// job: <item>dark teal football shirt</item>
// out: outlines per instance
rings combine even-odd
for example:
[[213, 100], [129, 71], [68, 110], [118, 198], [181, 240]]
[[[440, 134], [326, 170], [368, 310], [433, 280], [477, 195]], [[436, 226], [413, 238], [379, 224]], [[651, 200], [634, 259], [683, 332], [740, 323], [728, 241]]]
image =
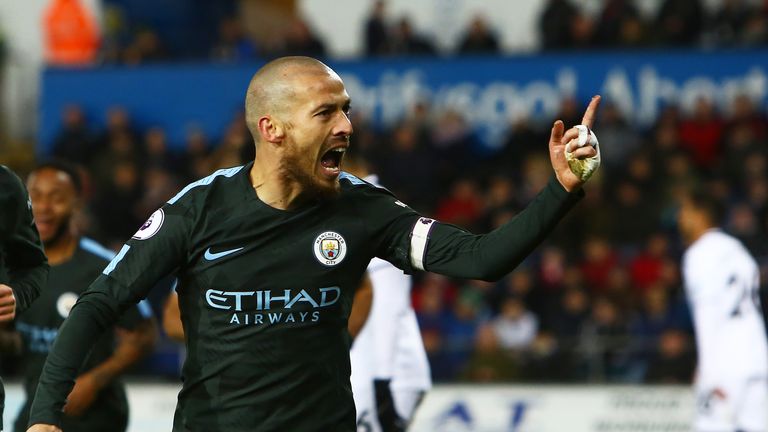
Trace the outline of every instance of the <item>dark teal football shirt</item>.
[[41, 377], [29, 423], [59, 423], [64, 400], [71, 385], [72, 373], [87, 352], [89, 342], [121, 312], [144, 297], [153, 284], [166, 274], [177, 271], [179, 302], [187, 343], [187, 355], [174, 423], [174, 431], [227, 432], [280, 431], [355, 431], [355, 410], [350, 387], [349, 338], [347, 323], [353, 296], [371, 257], [384, 258], [405, 271], [425, 270], [469, 278], [497, 278], [509, 271], [530, 252], [578, 198], [553, 181], [516, 220], [482, 237], [424, 218], [386, 191], [343, 172], [340, 177], [340, 196], [292, 211], [278, 210], [261, 202], [250, 183], [251, 164], [219, 171], [184, 188], [143, 225], [78, 302], [62, 328]]

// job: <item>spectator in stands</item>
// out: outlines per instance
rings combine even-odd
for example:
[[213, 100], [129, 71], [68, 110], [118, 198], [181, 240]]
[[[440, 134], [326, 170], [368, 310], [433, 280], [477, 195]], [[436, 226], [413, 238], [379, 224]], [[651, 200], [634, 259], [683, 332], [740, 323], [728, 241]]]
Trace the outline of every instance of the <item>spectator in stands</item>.
[[544, 292], [536, 280], [532, 269], [525, 265], [521, 265], [513, 272], [504, 279], [498, 283], [494, 290], [487, 298], [490, 308], [493, 313], [500, 313], [506, 300], [512, 296], [522, 302], [523, 306], [534, 314], [538, 318], [544, 313], [548, 299], [549, 293]]
[[576, 349], [579, 337], [582, 333], [584, 324], [589, 316], [590, 306], [590, 299], [586, 292], [582, 289], [577, 287], [573, 287], [565, 290], [559, 298], [559, 301], [546, 316], [545, 326], [551, 329], [558, 340], [565, 350], [572, 351]]
[[418, 140], [418, 133], [413, 124], [404, 122], [394, 127], [391, 133], [391, 139], [383, 141], [389, 144], [380, 154], [382, 159], [378, 162], [380, 168], [379, 172], [383, 183], [404, 202], [416, 208], [431, 206], [437, 199], [435, 174], [434, 157]]
[[607, 103], [600, 112], [600, 135], [602, 166], [606, 168], [608, 175], [614, 175], [625, 168], [630, 159], [630, 155], [634, 153], [640, 146], [641, 142], [637, 129], [630, 124], [615, 103]]
[[601, 381], [619, 380], [626, 371], [627, 349], [629, 340], [626, 325], [616, 304], [606, 297], [597, 297], [594, 302], [591, 314], [584, 324], [580, 345], [580, 349], [586, 354], [588, 375], [592, 380]]
[[327, 55], [325, 45], [320, 39], [310, 28], [307, 22], [299, 18], [295, 18], [288, 26], [280, 55], [297, 55], [314, 57], [318, 58], [322, 58]]
[[137, 65], [149, 62], [155, 62], [167, 60], [169, 56], [157, 32], [149, 28], [143, 28], [135, 33], [133, 40], [124, 50], [122, 54], [122, 60], [125, 65]]
[[629, 321], [629, 330], [633, 356], [638, 360], [645, 363], [657, 345], [660, 336], [664, 330], [680, 324], [671, 307], [668, 293], [664, 286], [658, 283], [653, 285], [639, 295], [639, 306]]
[[500, 347], [506, 350], [523, 350], [529, 347], [533, 341], [538, 331], [539, 325], [539, 320], [531, 311], [526, 309], [525, 305], [520, 298], [514, 296], [508, 296], [502, 303], [499, 315], [492, 320], [491, 324], [496, 334]]
[[768, 137], [768, 117], [763, 113], [757, 111], [755, 102], [751, 96], [743, 93], [736, 96], [731, 103], [731, 113], [730, 117], [726, 123], [726, 128], [729, 132], [733, 129], [741, 126], [749, 128], [754, 139], [762, 139]]
[[[523, 117], [515, 120], [509, 129], [508, 135], [500, 152], [494, 155], [493, 160], [490, 162], [495, 172], [510, 172], [515, 173], [520, 172], [522, 165], [522, 161], [526, 160], [532, 154], [540, 154], [540, 149], [533, 143], [540, 142], [546, 138], [541, 130], [535, 127], [530, 118]], [[601, 132], [601, 141], [603, 136]]]
[[540, 256], [539, 265], [537, 271], [538, 289], [549, 294], [561, 293], [565, 287], [566, 281], [566, 257], [562, 248], [555, 246], [547, 246], [542, 249]]
[[138, 218], [141, 219], [150, 215], [157, 209], [170, 199], [181, 189], [182, 185], [172, 173], [174, 171], [169, 171], [157, 166], [150, 166], [143, 171], [143, 184], [141, 196], [137, 198], [135, 206], [135, 212]]
[[436, 54], [436, 50], [433, 44], [425, 37], [415, 32], [413, 29], [410, 18], [403, 16], [396, 25], [391, 39], [391, 53], [397, 56], [431, 56]]
[[365, 25], [365, 55], [370, 57], [387, 55], [390, 51], [390, 42], [388, 32], [388, 27], [386, 21], [386, 2], [382, 0], [376, 0], [370, 15], [367, 19]]
[[633, 288], [639, 293], [643, 293], [662, 282], [663, 271], [666, 263], [669, 259], [669, 241], [667, 236], [663, 233], [657, 232], [650, 236], [646, 241], [645, 248], [632, 258], [629, 264], [629, 269]]
[[705, 97], [701, 97], [696, 100], [692, 114], [683, 120], [679, 126], [679, 134], [682, 147], [690, 154], [693, 162], [699, 169], [712, 170], [718, 162], [722, 137], [724, 132], [724, 125], [712, 101]]
[[234, 16], [230, 16], [222, 19], [219, 24], [219, 29], [218, 38], [212, 50], [211, 55], [212, 60], [216, 61], [231, 62], [253, 60], [257, 55], [257, 49], [256, 45], [244, 32], [238, 17]]
[[[493, 216], [497, 211], [510, 210], [516, 207], [515, 202], [515, 186], [513, 182], [507, 175], [501, 174], [494, 176], [489, 180], [486, 188], [486, 192], [483, 205], [486, 210], [486, 216]], [[486, 220], [484, 224], [487, 227], [494, 227], [497, 225], [490, 220]]]
[[601, 11], [595, 33], [595, 45], [605, 47], [614, 47], [623, 45], [627, 22], [636, 21], [639, 19], [639, 13], [637, 9], [630, 0], [606, 0]]
[[183, 171], [184, 183], [192, 182], [197, 179], [205, 177], [211, 173], [210, 164], [208, 160], [209, 150], [208, 138], [200, 128], [194, 127], [187, 134], [184, 152], [181, 157], [181, 163], [183, 167]]
[[658, 347], [654, 357], [650, 360], [645, 378], [645, 382], [659, 384], [690, 384], [693, 378], [696, 362], [695, 354], [690, 346], [690, 337], [685, 333], [675, 328], [671, 328], [664, 331], [659, 338]]
[[243, 113], [239, 113], [233, 120], [228, 127], [222, 140], [217, 147], [213, 150], [208, 159], [209, 163], [209, 170], [213, 171], [218, 169], [240, 165], [244, 162], [241, 161], [243, 149], [246, 147], [253, 148], [254, 146], [251, 135], [248, 131]]
[[744, 44], [750, 46], [765, 46], [768, 42], [768, 4], [764, 4], [761, 12], [751, 14], [745, 24], [742, 34], [742, 39]]
[[509, 382], [518, 378], [520, 374], [517, 358], [504, 352], [498, 342], [498, 334], [493, 326], [486, 324], [478, 327], [474, 340], [474, 349], [461, 374], [460, 379], [472, 382], [482, 383]]
[[581, 104], [573, 94], [564, 94], [560, 102], [560, 107], [555, 117], [563, 120], [565, 124], [580, 124], [581, 118]]
[[110, 107], [106, 114], [106, 128], [99, 136], [95, 144], [97, 152], [109, 147], [111, 142], [118, 137], [123, 136], [133, 142], [139, 142], [139, 135], [132, 124], [130, 116], [127, 110], [120, 106]]
[[524, 354], [524, 358], [521, 378], [527, 382], [557, 382], [559, 383], [571, 381], [579, 375], [578, 366], [573, 360], [572, 356], [567, 352], [563, 350], [559, 342], [551, 332], [542, 331], [539, 332], [529, 348]]
[[444, 344], [444, 353], [441, 358], [442, 366], [450, 378], [458, 375], [471, 354], [476, 332], [480, 322], [482, 304], [474, 294], [468, 291], [462, 291], [457, 297], [450, 311], [442, 322], [441, 332]]
[[593, 48], [595, 44], [595, 23], [591, 16], [581, 13], [572, 16], [570, 27], [570, 39], [571, 43], [570, 48], [581, 50], [585, 50]]
[[613, 194], [612, 216], [618, 222], [614, 225], [611, 239], [622, 247], [630, 247], [641, 243], [658, 227], [659, 212], [649, 191], [644, 190], [635, 182], [629, 179], [622, 179], [617, 184]]
[[431, 132], [426, 142], [429, 143], [433, 161], [436, 166], [439, 185], [449, 185], [457, 176], [474, 174], [475, 164], [479, 147], [476, 141], [471, 127], [463, 114], [454, 109], [448, 109], [437, 114], [434, 124], [430, 125]]
[[159, 125], [151, 128], [144, 134], [143, 166], [146, 168], [156, 168], [173, 172], [177, 172], [180, 167], [176, 156], [169, 148], [165, 131]]
[[449, 195], [439, 201], [435, 213], [435, 217], [442, 221], [471, 229], [475, 227], [481, 216], [484, 209], [482, 198], [475, 181], [465, 178], [460, 178], [453, 183]]
[[53, 0], [48, 4], [44, 13], [43, 26], [46, 62], [50, 65], [61, 66], [80, 66], [92, 64], [96, 61], [101, 38], [99, 28], [91, 12], [80, 0]]
[[765, 241], [765, 237], [761, 231], [761, 225], [755, 212], [748, 203], [741, 202], [731, 206], [728, 216], [726, 226], [729, 232], [739, 239], [750, 252], [761, 251], [765, 249], [761, 246]]
[[759, 13], [745, 0], [724, 0], [720, 4], [718, 9], [707, 20], [709, 24], [705, 27], [707, 30], [708, 41], [719, 46], [727, 46], [740, 45], [745, 42], [742, 35], [750, 16]]
[[102, 188], [98, 194], [93, 204], [95, 216], [100, 223], [100, 233], [104, 244], [111, 248], [116, 250], [120, 248], [123, 241], [135, 232], [147, 215], [138, 215], [136, 211], [136, 205], [142, 194], [142, 186], [138, 167], [134, 162], [126, 160], [118, 160], [111, 170], [111, 176], [105, 183], [106, 187]]
[[459, 45], [458, 54], [499, 54], [499, 44], [496, 36], [489, 28], [488, 23], [484, 17], [480, 15], [476, 15], [472, 20]]
[[549, 0], [543, 11], [539, 19], [538, 27], [541, 38], [541, 45], [544, 50], [560, 50], [572, 47], [572, 31], [573, 19], [581, 13], [574, 4], [569, 0]]
[[429, 273], [423, 277], [421, 283], [414, 287], [414, 306], [430, 364], [433, 378], [437, 380], [449, 378], [453, 372], [450, 365], [444, 361], [448, 349], [444, 336], [444, 323], [449, 320], [451, 299], [455, 294], [455, 288], [445, 276]]
[[700, 0], [664, 0], [659, 10], [656, 18], [655, 33], [658, 37], [661, 44], [666, 45], [694, 45], [700, 38], [704, 16], [703, 15], [703, 10]]
[[93, 137], [87, 125], [85, 115], [81, 107], [77, 105], [70, 105], [64, 108], [62, 115], [62, 128], [54, 139], [52, 153], [55, 156], [79, 164], [88, 164], [93, 153]]
[[604, 292], [608, 286], [610, 273], [616, 266], [620, 265], [618, 255], [606, 238], [596, 237], [592, 237], [583, 243], [582, 259], [579, 265], [584, 278], [585, 285], [590, 292], [597, 293]]

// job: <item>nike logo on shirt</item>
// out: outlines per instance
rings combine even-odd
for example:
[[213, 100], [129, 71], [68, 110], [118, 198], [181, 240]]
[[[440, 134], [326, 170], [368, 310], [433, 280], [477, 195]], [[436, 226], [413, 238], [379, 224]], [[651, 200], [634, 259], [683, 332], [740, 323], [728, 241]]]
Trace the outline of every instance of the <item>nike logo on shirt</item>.
[[215, 253], [211, 251], [210, 247], [205, 251], [204, 258], [209, 261], [212, 261], [222, 257], [226, 256], [244, 249], [244, 247], [233, 249]]

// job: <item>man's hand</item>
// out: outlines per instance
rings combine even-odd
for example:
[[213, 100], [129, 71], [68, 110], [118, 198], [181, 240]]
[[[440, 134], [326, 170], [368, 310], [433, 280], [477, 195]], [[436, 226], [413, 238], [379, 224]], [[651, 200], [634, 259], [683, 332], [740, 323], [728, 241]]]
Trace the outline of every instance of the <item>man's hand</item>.
[[[572, 170], [566, 157], [566, 150], [569, 150], [570, 158], [577, 162], [586, 159], [595, 158], [599, 155], [598, 149], [590, 145], [580, 146], [579, 137], [579, 128], [574, 127], [565, 132], [562, 120], [558, 120], [553, 124], [549, 145], [551, 162], [557, 178], [563, 187], [569, 192], [581, 187], [589, 176], [583, 176], [582, 173], [577, 174]], [[600, 96], [594, 96], [587, 107], [581, 124], [591, 130], [600, 100]]]
[[74, 386], [67, 399], [64, 409], [64, 413], [68, 416], [77, 417], [83, 414], [92, 404], [101, 389], [101, 385], [99, 385], [98, 381], [94, 375], [90, 373], [85, 373], [77, 378]]
[[51, 425], [45, 424], [35, 424], [28, 429], [27, 432], [62, 432], [62, 431], [59, 427]]
[[16, 300], [12, 288], [4, 284], [0, 284], [0, 322], [7, 322], [11, 321], [15, 318]]

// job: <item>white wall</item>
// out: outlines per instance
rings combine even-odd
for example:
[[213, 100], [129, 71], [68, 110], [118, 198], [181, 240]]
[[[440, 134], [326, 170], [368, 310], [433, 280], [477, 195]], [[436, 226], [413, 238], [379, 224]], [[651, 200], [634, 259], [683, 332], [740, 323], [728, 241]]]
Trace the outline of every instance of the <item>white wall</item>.
[[[390, 21], [394, 22], [404, 15], [409, 16], [416, 30], [432, 38], [441, 49], [448, 50], [455, 46], [464, 29], [475, 14], [479, 13], [485, 16], [499, 35], [504, 49], [523, 52], [535, 49], [537, 45], [537, 37], [536, 30], [538, 17], [545, 1], [539, 0], [389, 0], [387, 10]], [[326, 42], [328, 48], [332, 54], [342, 57], [349, 57], [361, 54], [363, 47], [363, 33], [365, 21], [375, 0], [300, 0], [300, 11]]]
[[[387, 0], [388, 15], [392, 23], [403, 15], [408, 15], [417, 30], [432, 38], [443, 51], [450, 51], [455, 45], [463, 30], [474, 15], [479, 12], [487, 18], [500, 37], [503, 49], [508, 52], [530, 52], [538, 47], [538, 18], [548, 0]], [[363, 26], [375, 0], [300, 0], [299, 5], [302, 14], [322, 37], [331, 53], [336, 56], [349, 57], [360, 54], [363, 49]], [[635, 0], [635, 4], [643, 15], [650, 18], [655, 15], [664, 0]], [[605, 0], [571, 0], [589, 16], [598, 15]], [[701, 0], [710, 11], [716, 9], [725, 0]], [[762, 0], [745, 0], [750, 3], [758, 3]]]
[[[51, 0], [15, 0], [13, 1], [0, 1], [0, 27], [6, 47], [8, 58], [2, 70], [2, 116], [11, 136], [22, 138], [31, 138], [35, 135], [38, 104], [40, 73], [44, 64], [42, 23], [43, 15]], [[102, 14], [101, 0], [80, 0], [99, 21]]]

